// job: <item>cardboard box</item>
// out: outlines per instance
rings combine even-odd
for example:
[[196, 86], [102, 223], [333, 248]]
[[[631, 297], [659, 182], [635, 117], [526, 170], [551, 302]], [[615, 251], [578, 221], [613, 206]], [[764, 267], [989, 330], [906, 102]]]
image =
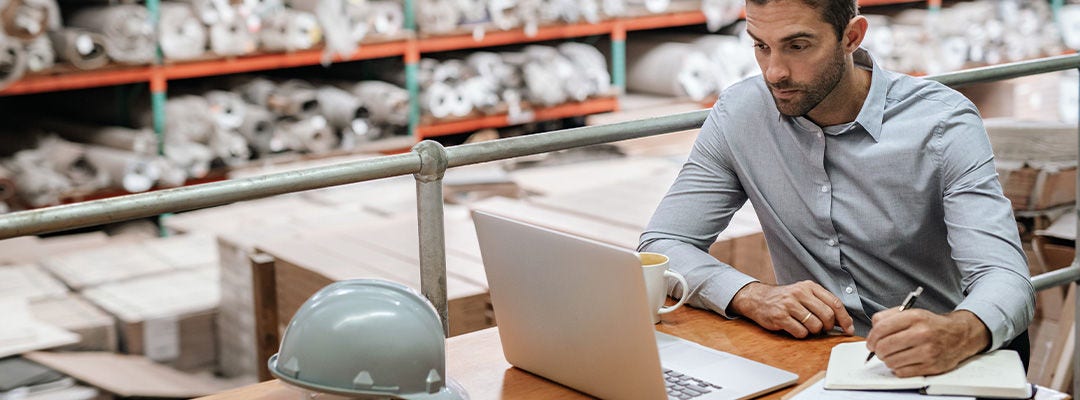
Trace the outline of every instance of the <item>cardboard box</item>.
[[170, 273], [105, 284], [85, 290], [83, 294], [87, 299], [113, 315], [119, 320], [120, 346], [122, 351], [129, 354], [145, 355], [154, 360], [187, 370], [214, 366], [217, 358], [214, 321], [219, 300], [219, 288], [217, 271], [213, 269], [198, 269]]
[[995, 163], [1005, 195], [1013, 204], [1014, 210], [1041, 210], [1074, 202], [1076, 194], [1076, 171], [1078, 138], [1076, 123], [1016, 120], [996, 118], [983, 121], [995, 155]]
[[[278, 317], [283, 329], [303, 302], [321, 288], [335, 281], [358, 278], [373, 278], [398, 282], [419, 290], [420, 278], [415, 218], [404, 217], [389, 222], [361, 227], [351, 230], [327, 232], [312, 232], [301, 238], [258, 244], [258, 250], [273, 257], [276, 278]], [[475, 242], [475, 232], [471, 233], [472, 240], [468, 240], [471, 225], [451, 216], [455, 212], [449, 212], [446, 225], [447, 249], [447, 287], [450, 335], [456, 335], [494, 326], [485, 278]]]
[[1004, 163], [999, 163], [998, 173], [1004, 194], [1010, 201], [1014, 210], [1043, 210], [1075, 202], [1076, 196], [1076, 177], [1077, 171], [1075, 164], [1071, 166], [1063, 166], [1051, 164], [1046, 164], [1031, 166], [1026, 165], [1015, 169], [1011, 165]]
[[38, 320], [78, 334], [81, 338], [78, 343], [58, 348], [67, 351], [99, 351], [114, 352], [118, 351], [118, 336], [115, 318], [87, 301], [77, 294], [69, 294], [62, 297], [35, 301], [30, 304], [30, 312]]

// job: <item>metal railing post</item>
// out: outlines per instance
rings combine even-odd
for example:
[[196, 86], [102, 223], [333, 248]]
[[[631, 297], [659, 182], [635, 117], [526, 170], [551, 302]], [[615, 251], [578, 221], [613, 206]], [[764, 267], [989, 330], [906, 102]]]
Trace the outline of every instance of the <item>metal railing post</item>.
[[420, 172], [414, 174], [416, 182], [421, 288], [421, 292], [435, 307], [439, 314], [445, 335], [449, 336], [444, 223], [442, 185], [442, 179], [447, 168], [448, 160], [445, 148], [436, 141], [426, 140], [415, 145], [411, 150], [419, 154], [421, 161]]
[[[1080, 347], [1080, 315], [1080, 292], [1075, 298], [1073, 333], [1074, 346], [1073, 349], [1073, 374], [1072, 385], [1073, 389], [1072, 394], [1075, 397], [1080, 396]], [[1077, 238], [1074, 237], [1074, 260], [1072, 266], [1074, 268], [1080, 268], [1080, 255], [1075, 254]], [[1077, 215], [1077, 229], [1075, 232], [1080, 233], [1080, 203], [1074, 203], [1074, 211]], [[1074, 201], [1080, 201], [1080, 173], [1077, 176], [1077, 196]], [[1080, 135], [1080, 107], [1078, 107], [1078, 125], [1077, 134]], [[1077, 168], [1080, 168], [1080, 142], [1078, 142], [1078, 153], [1077, 157], [1078, 163]], [[1077, 68], [1078, 76], [1078, 93], [1080, 93], [1080, 67]], [[1059, 6], [1055, 10], [1055, 21], [1058, 16], [1057, 13]], [[1080, 281], [1080, 280], [1079, 278], [1073, 282]]]

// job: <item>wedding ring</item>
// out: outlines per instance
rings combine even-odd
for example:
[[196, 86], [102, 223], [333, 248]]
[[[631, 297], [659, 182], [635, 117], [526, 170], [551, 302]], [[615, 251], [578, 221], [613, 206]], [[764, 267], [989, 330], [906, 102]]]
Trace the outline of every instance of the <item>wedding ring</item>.
[[805, 324], [806, 321], [812, 316], [812, 312], [808, 312], [808, 313], [800, 322], [801, 324]]

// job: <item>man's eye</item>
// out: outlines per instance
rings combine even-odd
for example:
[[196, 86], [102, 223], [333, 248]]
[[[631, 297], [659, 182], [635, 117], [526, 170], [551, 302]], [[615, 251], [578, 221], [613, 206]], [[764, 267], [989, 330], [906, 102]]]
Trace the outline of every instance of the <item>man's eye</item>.
[[805, 49], [810, 46], [805, 44], [791, 44], [790, 47], [793, 50], [800, 51]]
[[757, 43], [753, 45], [757, 50], [761, 50], [763, 51], [768, 49], [768, 46], [762, 43]]

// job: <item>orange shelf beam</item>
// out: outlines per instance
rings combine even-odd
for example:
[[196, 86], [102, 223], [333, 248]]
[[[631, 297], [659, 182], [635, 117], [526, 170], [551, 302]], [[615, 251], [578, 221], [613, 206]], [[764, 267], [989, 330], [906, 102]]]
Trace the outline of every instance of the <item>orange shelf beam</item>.
[[548, 107], [532, 109], [524, 112], [531, 112], [531, 117], [527, 119], [519, 118], [513, 122], [507, 114], [504, 114], [467, 119], [457, 121], [441, 122], [426, 125], [422, 125], [417, 128], [417, 140], [422, 140], [426, 138], [456, 134], [490, 128], [497, 128], [536, 121], [550, 120], [613, 111], [618, 110], [618, 99], [614, 97], [606, 97], [577, 102], [564, 104]]
[[[171, 64], [164, 66], [165, 74], [168, 79], [180, 79], [215, 76], [221, 75], [256, 71], [319, 65], [323, 57], [321, 49], [284, 53], [263, 54], [257, 55], [195, 62]], [[379, 43], [363, 44], [352, 54], [348, 57], [334, 56], [333, 62], [353, 61], [389, 57], [402, 56], [405, 51], [405, 40]]]
[[48, 92], [66, 90], [135, 83], [140, 82], [149, 82], [151, 74], [151, 67], [144, 66], [140, 67], [132, 67], [110, 70], [82, 71], [59, 74], [39, 74], [28, 75], [15, 82], [10, 86], [0, 91], [0, 96]]
[[663, 14], [603, 21], [597, 23], [559, 24], [539, 27], [535, 35], [528, 37], [521, 28], [505, 31], [493, 31], [485, 33], [482, 39], [477, 40], [470, 34], [425, 37], [417, 41], [420, 52], [436, 52], [498, 46], [608, 34], [614, 30], [616, 24], [622, 23], [626, 30], [638, 30], [701, 24], [705, 23], [705, 15], [699, 11], [686, 12]]

